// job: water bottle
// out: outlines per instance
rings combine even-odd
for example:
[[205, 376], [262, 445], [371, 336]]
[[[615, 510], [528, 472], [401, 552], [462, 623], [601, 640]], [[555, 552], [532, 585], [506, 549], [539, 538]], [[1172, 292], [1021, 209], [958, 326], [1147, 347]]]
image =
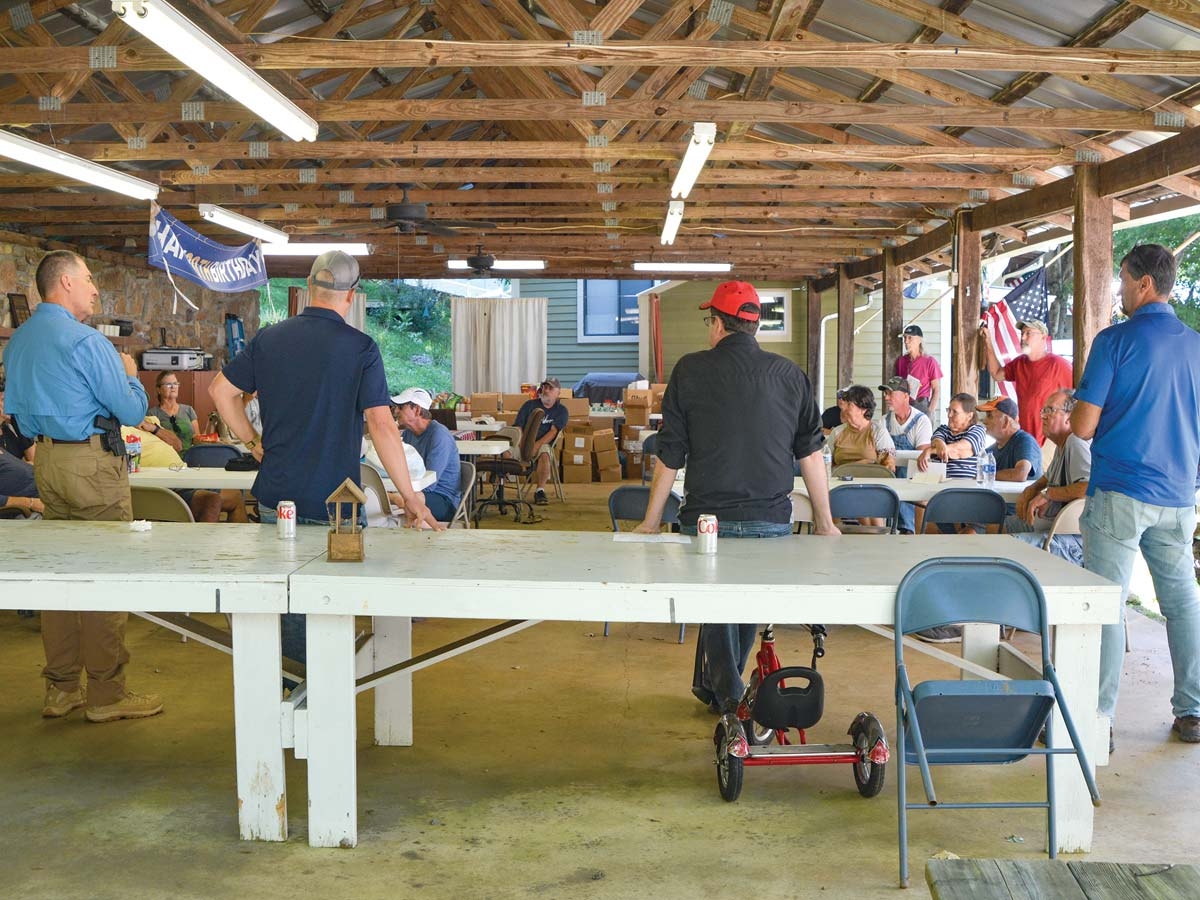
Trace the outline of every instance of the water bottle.
[[990, 451], [986, 454], [984, 467], [985, 481], [985, 485], [989, 488], [994, 488], [996, 478], [997, 464], [994, 455]]
[[977, 485], [982, 486], [986, 484], [985, 469], [985, 458], [982, 454], [976, 455], [976, 473], [975, 480]]
[[831, 481], [832, 477], [832, 451], [830, 446], [827, 441], [823, 449], [823, 458], [827, 482]]

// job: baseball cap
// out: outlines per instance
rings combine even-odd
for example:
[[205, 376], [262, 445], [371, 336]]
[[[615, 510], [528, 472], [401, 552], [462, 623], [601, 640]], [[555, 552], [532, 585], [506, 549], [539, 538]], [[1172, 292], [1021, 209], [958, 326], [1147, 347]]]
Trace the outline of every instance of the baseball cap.
[[[728, 281], [718, 285], [710, 301], [700, 306], [700, 310], [713, 309], [730, 316], [752, 322], [760, 321], [760, 301], [756, 289], [748, 283], [739, 281]], [[742, 307], [753, 307], [748, 309]]]
[[913, 324], [903, 328], [901, 336], [914, 336], [923, 337], [923, 331], [920, 326]]
[[343, 251], [331, 250], [318, 256], [314, 261], [310, 273], [310, 279], [314, 285], [331, 290], [342, 291], [352, 290], [358, 283], [360, 276], [359, 264], [356, 259]]
[[561, 385], [559, 379], [552, 377], [548, 377], [539, 384], [538, 390], [539, 394], [548, 389], [561, 389]]
[[1019, 331], [1027, 328], [1038, 331], [1045, 335], [1048, 335], [1048, 328], [1045, 322], [1038, 319], [1029, 319], [1017, 322], [1017, 328]]
[[420, 388], [409, 388], [397, 395], [391, 397], [392, 403], [398, 406], [408, 403], [413, 404], [422, 409], [427, 411], [431, 409], [433, 400], [432, 396], [427, 390]]
[[878, 389], [882, 392], [902, 391], [907, 394], [911, 394], [910, 386], [906, 378], [895, 376], [888, 379], [886, 384], [879, 385]]
[[1005, 397], [1001, 397], [992, 399], [977, 406], [977, 410], [985, 413], [993, 411], [998, 411], [1014, 419], [1018, 419], [1018, 406], [1012, 399]]

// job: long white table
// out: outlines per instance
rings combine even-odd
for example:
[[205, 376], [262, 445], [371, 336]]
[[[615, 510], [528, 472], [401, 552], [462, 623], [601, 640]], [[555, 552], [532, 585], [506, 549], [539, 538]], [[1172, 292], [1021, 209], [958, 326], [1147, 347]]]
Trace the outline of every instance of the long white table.
[[[281, 661], [279, 615], [288, 609], [288, 575], [326, 550], [326, 530], [299, 527], [296, 541], [279, 541], [274, 527], [229, 524], [216, 528], [198, 528], [185, 524], [155, 523], [149, 532], [132, 532], [128, 523], [63, 522], [38, 520], [0, 521], [0, 608], [183, 613], [226, 613], [231, 617], [238, 816], [241, 838], [280, 841], [287, 838], [286, 784], [280, 727]], [[136, 579], [164, 559], [171, 559], [171, 591], [157, 592], [130, 590]], [[30, 716], [36, 716], [37, 696], [30, 696]]]
[[455, 440], [456, 446], [460, 456], [497, 455], [511, 448], [511, 443], [506, 440]]
[[[129, 479], [131, 486], [155, 486], [173, 489], [239, 490], [251, 491], [257, 471], [229, 471], [219, 468], [185, 468], [177, 469], [156, 467], [142, 468], [139, 472], [130, 474]], [[428, 471], [413, 485], [420, 491], [437, 482], [437, 473]], [[384, 483], [388, 490], [395, 490], [391, 480], [385, 474]]]
[[[973, 479], [950, 479], [937, 483], [919, 482], [901, 478], [854, 478], [850, 481], [842, 481], [835, 476], [830, 483], [830, 490], [842, 484], [877, 484], [887, 486], [896, 492], [901, 501], [913, 503], [919, 502], [926, 503], [942, 490], [953, 488], [982, 489]], [[1016, 482], [996, 481], [991, 488], [1011, 503], [1015, 503], [1024, 489], [1034, 482], [1030, 481]], [[793, 493], [808, 496], [807, 487], [802, 478], [797, 477], [794, 482]]]
[[[721, 541], [716, 556], [699, 556], [687, 545], [663, 543], [617, 543], [611, 534], [461, 531], [438, 533], [367, 531], [365, 563], [349, 565], [317, 559], [302, 566], [290, 579], [290, 611], [307, 613], [307, 741], [310, 844], [346, 847], [357, 843], [354, 695], [372, 686], [356, 683], [354, 615], [376, 616], [375, 670], [401, 663], [411, 656], [410, 616], [520, 620], [499, 627], [511, 629], [542, 619], [582, 621], [685, 622], [728, 621], [734, 608], [739, 621], [880, 625], [891, 625], [896, 587], [905, 571], [920, 560], [940, 555], [1009, 557], [1027, 565], [1039, 579], [1047, 597], [1059, 678], [1080, 726], [1098, 752], [1107, 746], [1107, 722], [1096, 717], [1100, 627], [1118, 620], [1119, 588], [1097, 576], [1006, 536], [843, 537]], [[1060, 850], [1088, 850], [1092, 834], [1092, 806], [1074, 759], [1056, 757]], [[376, 744], [411, 744], [411, 673], [437, 660], [426, 657], [376, 688]]]

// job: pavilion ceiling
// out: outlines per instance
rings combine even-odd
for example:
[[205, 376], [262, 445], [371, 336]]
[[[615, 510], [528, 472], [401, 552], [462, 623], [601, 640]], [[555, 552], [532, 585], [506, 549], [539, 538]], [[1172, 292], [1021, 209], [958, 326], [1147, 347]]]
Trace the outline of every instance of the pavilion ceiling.
[[[216, 203], [310, 239], [365, 239], [375, 248], [364, 268], [376, 277], [438, 277], [479, 243], [498, 256], [545, 259], [552, 277], [626, 277], [634, 260], [727, 261], [745, 279], [803, 279], [920, 238], [963, 209], [988, 204], [1067, 178], [1076, 164], [1112, 160], [1200, 124], [1200, 11], [1174, 0], [1050, 0], [943, 0], [346, 0], [230, 0], [214, 4], [176, 0], [174, 5], [320, 122], [316, 143], [292, 142], [124, 25], [103, 0], [0, 3], [0, 119], [9, 130], [161, 183], [160, 204], [200, 231], [231, 244], [241, 239], [199, 220], [198, 203]], [[89, 247], [145, 255], [146, 205], [14, 163], [0, 164], [0, 230]], [[718, 142], [687, 205], [680, 236], [667, 248], [659, 240], [672, 180], [696, 121], [717, 122]], [[1200, 201], [1200, 182], [1173, 170], [1116, 198], [1115, 215], [1125, 219]], [[401, 231], [380, 216], [407, 188], [409, 201], [426, 204], [429, 220], [493, 223], [445, 235]], [[1017, 246], [1065, 223], [1060, 212], [994, 228], [991, 247]], [[306, 264], [273, 259], [271, 274], [300, 273]], [[943, 256], [912, 259], [911, 272], [940, 266]]]

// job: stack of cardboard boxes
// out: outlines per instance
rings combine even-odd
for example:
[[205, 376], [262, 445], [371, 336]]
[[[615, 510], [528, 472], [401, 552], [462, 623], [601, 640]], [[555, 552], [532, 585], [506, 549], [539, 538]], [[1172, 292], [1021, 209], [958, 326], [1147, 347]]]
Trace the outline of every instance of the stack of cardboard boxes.
[[592, 434], [593, 458], [596, 480], [603, 483], [612, 482], [618, 482], [622, 480], [622, 471], [615, 441], [613, 428], [596, 429]]
[[626, 389], [624, 393], [623, 408], [626, 427], [640, 427], [649, 426], [652, 401], [652, 392], [648, 389]]
[[565, 430], [562, 448], [562, 482], [567, 483], [590, 483], [592, 479], [592, 459], [593, 437], [591, 425], [570, 422]]

